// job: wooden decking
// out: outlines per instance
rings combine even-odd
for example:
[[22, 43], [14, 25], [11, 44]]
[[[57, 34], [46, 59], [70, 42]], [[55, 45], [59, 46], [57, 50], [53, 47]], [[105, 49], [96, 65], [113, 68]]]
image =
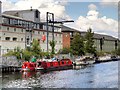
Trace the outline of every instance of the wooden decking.
[[3, 72], [16, 72], [21, 70], [21, 67], [13, 66], [0, 66], [0, 71]]

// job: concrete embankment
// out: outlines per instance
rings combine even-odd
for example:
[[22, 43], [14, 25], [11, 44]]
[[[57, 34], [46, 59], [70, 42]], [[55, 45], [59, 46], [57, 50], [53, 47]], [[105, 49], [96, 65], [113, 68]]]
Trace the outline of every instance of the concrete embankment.
[[22, 61], [18, 60], [17, 59], [17, 58], [13, 56], [7, 57], [2, 57], [1, 55], [0, 60], [0, 71], [3, 72], [13, 72], [20, 71], [21, 67], [21, 65]]

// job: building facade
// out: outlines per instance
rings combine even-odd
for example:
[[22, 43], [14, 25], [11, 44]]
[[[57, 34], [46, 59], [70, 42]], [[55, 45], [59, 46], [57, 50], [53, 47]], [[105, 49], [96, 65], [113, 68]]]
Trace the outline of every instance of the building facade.
[[[94, 46], [95, 46], [97, 51], [111, 52], [112, 51], [116, 50], [118, 47], [119, 40], [118, 39], [111, 36], [105, 35], [94, 33]], [[64, 42], [63, 47], [65, 48], [70, 47], [71, 43], [72, 40], [74, 35], [75, 35], [76, 32], [81, 34], [81, 36], [85, 36], [86, 32], [82, 32], [78, 30], [73, 29], [66, 26], [62, 26], [63, 38], [63, 44]]]
[[[46, 41], [47, 36], [46, 23], [44, 22], [40, 22], [40, 12], [37, 10], [33, 10], [29, 9], [31, 10], [15, 11], [7, 11], [2, 13], [1, 16], [2, 23], [0, 25], [0, 48], [1, 52], [0, 55], [2, 55], [6, 53], [11, 50], [12, 50], [16, 47], [20, 47], [21, 49], [25, 49], [26, 47], [30, 47], [33, 40], [33, 39], [37, 39], [39, 41], [42, 51], [46, 52], [47, 50], [47, 39]], [[61, 27], [57, 26], [54, 26], [54, 39], [56, 43], [55, 50], [55, 52], [58, 52], [62, 47], [62, 36]], [[51, 50], [51, 46], [50, 48], [49, 42], [52, 41], [52, 37], [53, 33], [52, 30], [52, 26], [48, 25], [48, 49], [49, 53]], [[45, 41], [42, 40], [43, 36], [45, 37]], [[36, 15], [37, 14], [39, 15]]]

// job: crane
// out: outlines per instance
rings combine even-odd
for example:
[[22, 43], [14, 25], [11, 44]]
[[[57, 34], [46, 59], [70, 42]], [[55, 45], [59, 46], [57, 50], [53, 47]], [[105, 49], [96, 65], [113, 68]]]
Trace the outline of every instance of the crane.
[[[46, 18], [46, 22], [47, 32], [47, 53], [48, 51], [48, 40], [49, 26], [48, 27], [49, 23], [52, 24], [52, 39], [54, 42], [54, 24], [62, 24], [70, 22], [75, 22], [73, 20], [69, 20], [59, 21], [54, 21], [54, 13], [47, 12]], [[48, 16], [51, 15], [51, 18]]]

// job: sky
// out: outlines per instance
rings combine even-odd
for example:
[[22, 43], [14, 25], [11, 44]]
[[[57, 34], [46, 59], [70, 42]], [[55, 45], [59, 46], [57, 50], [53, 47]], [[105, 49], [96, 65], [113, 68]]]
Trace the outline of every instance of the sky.
[[2, 10], [3, 12], [9, 10], [19, 10], [30, 9], [31, 5], [33, 9], [38, 9], [41, 13], [41, 17], [43, 21], [45, 20], [45, 16], [47, 11], [48, 11], [55, 14], [55, 20], [60, 20], [58, 21], [65, 20], [74, 20], [74, 23], [65, 23], [65, 25], [78, 30], [83, 31], [87, 31], [88, 28], [92, 28], [93, 32], [101, 34], [105, 34], [110, 35], [116, 37], [118, 37], [118, 1], [120, 0], [1, 0], [2, 2]]

